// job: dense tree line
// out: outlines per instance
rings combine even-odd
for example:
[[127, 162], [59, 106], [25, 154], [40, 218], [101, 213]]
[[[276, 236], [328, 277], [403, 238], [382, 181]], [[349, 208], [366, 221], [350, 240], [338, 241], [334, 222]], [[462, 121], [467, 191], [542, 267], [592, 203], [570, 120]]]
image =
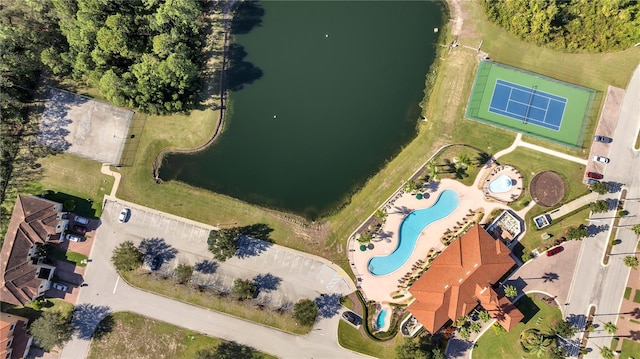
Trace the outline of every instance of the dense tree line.
[[640, 40], [640, 2], [629, 0], [600, 0], [596, 1], [584, 0], [514, 0], [504, 1], [482, 0], [482, 4], [488, 19], [527, 41], [565, 51], [576, 51], [585, 50], [591, 52], [598, 52], [627, 49]]
[[148, 113], [166, 113], [187, 110], [195, 103], [197, 73], [201, 65], [200, 57], [202, 17], [203, 4], [197, 0], [137, 0], [115, 1], [80, 0], [52, 0], [59, 20], [59, 27], [66, 40], [62, 46], [51, 46], [41, 52], [41, 60], [56, 74], [71, 74], [74, 78], [99, 89], [108, 100], [117, 105], [136, 108]]

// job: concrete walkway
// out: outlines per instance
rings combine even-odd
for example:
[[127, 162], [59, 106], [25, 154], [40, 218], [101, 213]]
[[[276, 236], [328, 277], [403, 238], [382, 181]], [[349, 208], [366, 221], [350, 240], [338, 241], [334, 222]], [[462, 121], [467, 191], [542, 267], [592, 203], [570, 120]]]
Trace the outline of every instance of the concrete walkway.
[[594, 192], [590, 192], [589, 194], [585, 195], [565, 204], [558, 208], [552, 211], [547, 213], [553, 221], [554, 218], [559, 218], [564, 216], [590, 203], [595, 202], [598, 198], [598, 193]]

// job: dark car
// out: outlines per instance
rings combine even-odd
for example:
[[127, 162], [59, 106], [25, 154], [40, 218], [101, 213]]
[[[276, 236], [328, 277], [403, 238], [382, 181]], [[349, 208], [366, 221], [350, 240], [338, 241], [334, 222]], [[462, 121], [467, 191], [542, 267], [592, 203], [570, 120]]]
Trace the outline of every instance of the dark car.
[[159, 269], [162, 264], [162, 260], [160, 257], [156, 256], [151, 260], [150, 267], [151, 270], [154, 271], [158, 269]]
[[597, 179], [602, 179], [603, 177], [603, 175], [599, 173], [595, 172], [587, 172], [587, 176], [588, 178]]
[[547, 256], [552, 256], [557, 254], [563, 251], [564, 248], [562, 246], [558, 246], [558, 247], [553, 248], [547, 251]]
[[599, 142], [606, 143], [610, 143], [612, 142], [612, 138], [604, 136], [597, 135], [595, 136], [594, 137], [594, 141]]
[[83, 226], [79, 225], [75, 225], [72, 227], [73, 231], [74, 231], [80, 234], [86, 234], [87, 230], [87, 228]]
[[360, 326], [362, 322], [362, 318], [353, 312], [349, 311], [345, 311], [342, 315], [343, 319], [344, 319], [355, 326]]

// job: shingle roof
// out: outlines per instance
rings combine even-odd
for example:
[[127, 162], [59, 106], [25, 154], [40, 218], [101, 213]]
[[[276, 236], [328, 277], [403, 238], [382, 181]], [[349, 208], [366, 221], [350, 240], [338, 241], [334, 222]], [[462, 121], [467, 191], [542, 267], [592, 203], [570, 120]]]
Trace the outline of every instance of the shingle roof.
[[415, 298], [408, 309], [429, 332], [434, 333], [440, 329], [449, 319], [454, 320], [471, 312], [478, 304], [478, 299], [476, 295], [476, 286], [484, 288], [496, 283], [516, 262], [511, 258], [509, 249], [500, 241], [494, 240], [480, 225], [475, 225], [464, 235], [459, 239], [451, 243], [431, 264], [430, 268], [410, 287], [409, 291]]
[[37, 267], [28, 260], [29, 249], [34, 243], [43, 244], [48, 240], [47, 235], [56, 235], [56, 226], [58, 222], [58, 213], [59, 204], [39, 197], [19, 195], [16, 202], [0, 254], [0, 271], [2, 275], [2, 284], [0, 291], [3, 301], [18, 305], [22, 305], [31, 300], [37, 293], [41, 281], [35, 277]]

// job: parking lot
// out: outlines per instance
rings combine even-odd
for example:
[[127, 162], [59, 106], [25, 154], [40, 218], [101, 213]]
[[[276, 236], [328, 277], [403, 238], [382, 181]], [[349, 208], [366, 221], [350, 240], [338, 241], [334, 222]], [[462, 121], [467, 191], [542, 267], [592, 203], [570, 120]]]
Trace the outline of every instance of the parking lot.
[[[354, 288], [347, 276], [340, 268], [325, 259], [256, 239], [244, 238], [239, 241], [238, 255], [222, 263], [214, 261], [207, 247], [207, 240], [209, 233], [214, 227], [128, 203], [107, 201], [101, 218], [104, 226], [115, 230], [109, 235], [119, 242], [130, 240], [137, 244], [143, 241], [150, 243], [161, 252], [162, 260], [157, 272], [170, 276], [177, 265], [184, 264], [194, 266], [195, 270], [192, 279], [197, 284], [226, 292], [231, 290], [234, 280], [240, 278], [258, 281], [259, 292], [258, 299], [262, 299], [265, 303], [276, 307], [288, 303], [294, 303], [301, 298], [314, 298], [323, 293], [335, 293], [346, 294], [352, 292]], [[124, 207], [131, 208], [131, 213], [126, 223], [119, 223], [117, 219], [120, 212]]]

